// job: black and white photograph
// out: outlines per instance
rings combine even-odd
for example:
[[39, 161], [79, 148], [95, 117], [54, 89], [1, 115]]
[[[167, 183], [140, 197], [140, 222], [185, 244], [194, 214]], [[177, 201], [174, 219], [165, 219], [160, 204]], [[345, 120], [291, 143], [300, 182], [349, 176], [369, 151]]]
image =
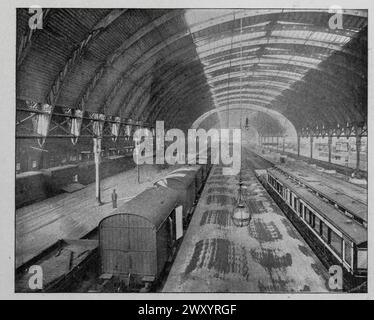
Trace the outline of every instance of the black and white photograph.
[[267, 298], [276, 297], [370, 297], [368, 264], [370, 259], [369, 217], [373, 210], [368, 201], [370, 193], [370, 162], [368, 106], [371, 100], [368, 83], [372, 44], [369, 38], [370, 1], [318, 2], [280, 2], [270, 6], [265, 2], [224, 3], [202, 2], [196, 8], [189, 3], [124, 3], [77, 1], [71, 6], [63, 3], [16, 1], [11, 7], [9, 46], [13, 51], [13, 59], [6, 62], [12, 81], [2, 81], [1, 86], [10, 90], [12, 99], [3, 104], [4, 124], [13, 153], [2, 149], [9, 168], [1, 190], [9, 195], [4, 223], [9, 233], [1, 234], [11, 245], [2, 261], [11, 272], [10, 296], [49, 298], [49, 293], [97, 298], [108, 293], [137, 299], [149, 293], [147, 300], [162, 294], [165, 299], [177, 299], [191, 293], [194, 299], [212, 294]]

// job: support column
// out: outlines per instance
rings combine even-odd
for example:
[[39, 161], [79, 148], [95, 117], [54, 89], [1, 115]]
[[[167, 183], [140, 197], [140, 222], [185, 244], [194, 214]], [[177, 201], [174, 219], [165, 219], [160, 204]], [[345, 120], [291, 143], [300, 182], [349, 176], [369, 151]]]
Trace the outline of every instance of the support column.
[[359, 131], [359, 129], [357, 129], [356, 138], [356, 171], [359, 171], [360, 169], [360, 159], [361, 141], [361, 135]]
[[98, 204], [100, 205], [104, 204], [101, 201], [100, 179], [100, 172], [101, 152], [101, 138], [95, 138], [93, 139], [94, 149], [95, 171], [95, 177], [96, 195], [96, 199]]
[[313, 156], [313, 137], [311, 134], [310, 139], [310, 157], [312, 160]]
[[330, 133], [328, 136], [328, 162], [331, 163], [332, 149], [332, 136]]
[[283, 136], [282, 146], [282, 150], [284, 154], [285, 152], [285, 136]]
[[300, 154], [300, 136], [298, 133], [297, 138], [297, 155], [299, 158]]
[[277, 136], [276, 139], [277, 146], [276, 151], [279, 152], [279, 136]]

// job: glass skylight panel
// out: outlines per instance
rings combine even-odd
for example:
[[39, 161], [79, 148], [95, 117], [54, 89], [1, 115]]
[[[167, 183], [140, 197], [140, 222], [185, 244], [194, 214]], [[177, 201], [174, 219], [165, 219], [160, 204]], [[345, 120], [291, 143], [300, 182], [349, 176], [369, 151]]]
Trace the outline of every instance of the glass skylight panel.
[[216, 96], [216, 100], [219, 101], [223, 101], [234, 98], [238, 98], [240, 101], [240, 97], [242, 97], [243, 100], [247, 98], [253, 98], [270, 102], [274, 100], [276, 98], [268, 95], [257, 93], [258, 94], [253, 94], [242, 92], [241, 95], [239, 91], [238, 93], [234, 94], [233, 93], [229, 93], [230, 98], [227, 93], [224, 95], [220, 96]]
[[[249, 87], [253, 88], [258, 87], [264, 87], [268, 86], [270, 88], [274, 87], [279, 89], [282, 90], [286, 89], [290, 87], [290, 84], [273, 80], [260, 80], [253, 77], [249, 80], [242, 80], [242, 81], [243, 88]], [[214, 92], [219, 92], [219, 90], [224, 89], [226, 90], [228, 88], [237, 86], [236, 87], [240, 86], [240, 81], [236, 80], [237, 79], [232, 79], [229, 85], [225, 83], [226, 84], [216, 84], [214, 87]]]
[[264, 32], [256, 32], [254, 33], [250, 33], [242, 36], [238, 35], [231, 37], [229, 36], [222, 39], [217, 40], [213, 41], [202, 41], [200, 44], [199, 42], [195, 43], [197, 45], [197, 49], [198, 53], [208, 51], [216, 52], [216, 50], [220, 50], [221, 51], [225, 50], [230, 49], [232, 43], [234, 47], [238, 47], [241, 41], [243, 45], [253, 39], [264, 37], [266, 33]]
[[[279, 77], [283, 77], [296, 81], [300, 80], [303, 76], [303, 74], [286, 71], [280, 70], [276, 70], [272, 71], [268, 70], [263, 70], [259, 71], [256, 71], [251, 73], [248, 77], [257, 76]], [[223, 80], [228, 80], [229, 76], [229, 74], [223, 74], [225, 75], [220, 75], [207, 80], [210, 83], [212, 83]], [[238, 77], [242, 76], [244, 78], [242, 73], [238, 71], [234, 72], [231, 72], [230, 78]]]
[[313, 24], [301, 23], [296, 22], [284, 21], [279, 21], [278, 19], [277, 24], [286, 25], [297, 25], [306, 26], [310, 25], [309, 26]]
[[[248, 24], [248, 18], [245, 25], [241, 25], [241, 32], [236, 28], [233, 33], [228, 27], [223, 33], [213, 27], [226, 22], [259, 15], [263, 16], [270, 13], [283, 13], [299, 11], [292, 9], [255, 9], [245, 10], [219, 9], [215, 10], [187, 9], [185, 17], [191, 31], [198, 55], [204, 68], [205, 73], [215, 104], [226, 95], [225, 88], [242, 86], [242, 90], [234, 89], [229, 90], [229, 95], [240, 96], [240, 91], [244, 97], [251, 97], [263, 102], [273, 99], [289, 88], [297, 81], [302, 81], [303, 77], [309, 70], [314, 69], [334, 51], [342, 50], [343, 46], [350, 41], [354, 33], [348, 32], [343, 34], [326, 30], [316, 31], [314, 24], [281, 20], [275, 21], [274, 28], [270, 33], [263, 31], [250, 32], [269, 24], [271, 19], [258, 23], [253, 18], [253, 24]], [[287, 44], [291, 45], [296, 44], [304, 50], [292, 50], [285, 48]], [[321, 50], [317, 47], [331, 49], [331, 51]], [[313, 30], [308, 30], [309, 25], [313, 25]], [[210, 36], [207, 30], [212, 31]], [[280, 25], [285, 27], [280, 30]], [[306, 11], [300, 8], [300, 12]], [[295, 26], [292, 30], [290, 26]]]

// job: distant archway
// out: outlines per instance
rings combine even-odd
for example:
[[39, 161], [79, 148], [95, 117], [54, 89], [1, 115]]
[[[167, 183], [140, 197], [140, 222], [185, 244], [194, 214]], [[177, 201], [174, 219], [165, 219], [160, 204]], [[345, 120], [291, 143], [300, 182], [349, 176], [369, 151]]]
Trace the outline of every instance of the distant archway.
[[[230, 106], [229, 112], [231, 112], [234, 110], [240, 110], [240, 109], [259, 112], [264, 113], [270, 116], [279, 122], [286, 130], [286, 136], [291, 137], [297, 137], [297, 133], [295, 128], [293, 124], [284, 115], [277, 111], [271, 109], [256, 105], [246, 105], [242, 106], [236, 105], [232, 105], [234, 106]], [[199, 118], [194, 121], [191, 127], [193, 129], [198, 129], [204, 120], [215, 114], [219, 115], [221, 113], [228, 112], [227, 106], [216, 108], [209, 111], [200, 116]]]

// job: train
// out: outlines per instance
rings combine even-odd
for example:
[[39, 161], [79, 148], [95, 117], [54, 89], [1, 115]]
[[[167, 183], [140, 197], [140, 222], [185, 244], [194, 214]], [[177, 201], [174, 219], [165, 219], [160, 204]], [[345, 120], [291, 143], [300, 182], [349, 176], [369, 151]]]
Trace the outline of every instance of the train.
[[166, 264], [172, 260], [177, 250], [178, 246], [186, 228], [199, 194], [209, 173], [210, 165], [198, 165], [184, 166], [173, 171], [163, 178], [154, 182], [153, 186], [145, 190], [135, 197], [119, 206], [111, 215], [102, 219], [98, 226], [100, 269], [101, 277], [118, 283], [121, 288], [133, 287], [148, 292], [152, 286], [160, 280], [164, 271]]
[[[77, 163], [72, 163], [64, 165], [36, 171], [23, 172], [16, 175], [15, 194], [15, 200], [16, 208], [20, 208], [56, 195], [63, 192], [63, 188], [71, 184], [77, 184], [86, 185], [95, 182], [95, 164], [93, 160]], [[105, 178], [133, 168], [135, 165], [131, 154], [119, 155], [110, 156], [102, 160], [101, 165], [101, 170], [100, 174], [101, 178]]]
[[345, 273], [351, 275], [356, 280], [360, 278], [364, 280], [367, 276], [367, 230], [364, 223], [362, 223], [345, 214], [334, 205], [320, 195], [313, 192], [299, 181], [292, 179], [277, 167], [267, 169], [267, 183], [274, 192], [291, 213], [290, 219], [300, 225], [304, 226], [304, 230], [308, 230], [308, 234], [314, 235], [312, 241], [314, 246], [319, 246], [319, 252], [329, 253], [330, 261], [329, 265], [336, 264], [341, 265]]

